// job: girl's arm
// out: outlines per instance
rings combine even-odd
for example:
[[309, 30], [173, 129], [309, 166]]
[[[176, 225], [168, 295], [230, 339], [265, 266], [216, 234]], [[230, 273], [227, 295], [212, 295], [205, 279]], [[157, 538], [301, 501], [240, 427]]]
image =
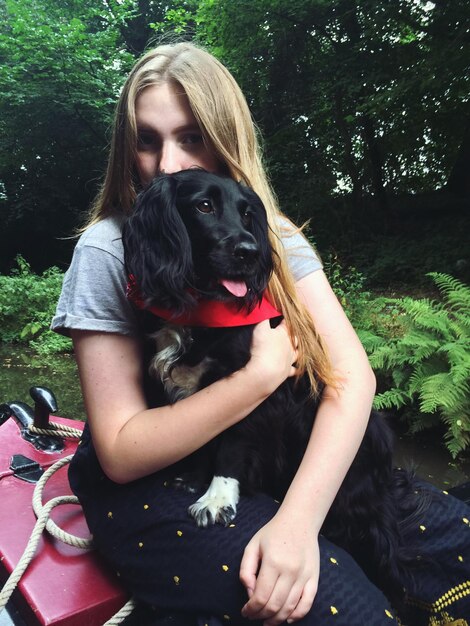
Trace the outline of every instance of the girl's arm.
[[304, 616], [310, 609], [317, 590], [319, 571], [318, 534], [329, 509], [354, 458], [362, 440], [368, 420], [375, 391], [375, 379], [362, 346], [322, 271], [317, 271], [297, 282], [299, 294], [311, 313], [318, 331], [326, 346], [340, 385], [338, 390], [325, 388], [314, 426], [304, 458], [280, 508], [274, 518], [256, 534], [247, 547], [242, 561], [240, 575], [250, 598], [244, 608], [244, 614], [253, 619], [265, 619], [265, 624], [276, 625], [288, 619], [294, 621]]
[[296, 372], [292, 365], [297, 358], [284, 323], [272, 330], [268, 321], [259, 324], [254, 331], [251, 358], [246, 366], [231, 376], [217, 382], [176, 404], [148, 410], [143, 392], [143, 378], [141, 346], [136, 339], [118, 334], [75, 330], [71, 332], [78, 364], [85, 406], [97, 456], [104, 471], [114, 482], [125, 483], [156, 471], [183, 458], [247, 415], [282, 383], [286, 377]]

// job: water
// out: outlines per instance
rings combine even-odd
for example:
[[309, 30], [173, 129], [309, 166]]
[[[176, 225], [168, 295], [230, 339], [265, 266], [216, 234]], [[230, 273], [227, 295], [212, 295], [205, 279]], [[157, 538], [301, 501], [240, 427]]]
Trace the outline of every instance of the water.
[[443, 489], [448, 489], [454, 486], [470, 481], [470, 460], [468, 456], [458, 462], [454, 461], [444, 445], [441, 434], [434, 431], [430, 431], [411, 438], [402, 434], [397, 436], [396, 455], [396, 465], [404, 467], [414, 466], [418, 476]]
[[[85, 419], [85, 413], [82, 401], [76, 363], [72, 355], [61, 355], [47, 358], [39, 356], [23, 347], [0, 344], [0, 403], [5, 401], [20, 400], [31, 404], [29, 388], [34, 385], [42, 385], [51, 388], [56, 395], [59, 407], [58, 415], [81, 420]], [[412, 462], [417, 468], [417, 474], [441, 488], [446, 489], [470, 480], [470, 460], [454, 462], [442, 443], [442, 437], [434, 432], [421, 434], [411, 439], [401, 432], [397, 436], [397, 446], [396, 461], [398, 465], [409, 466]]]
[[56, 396], [58, 404], [57, 415], [74, 419], [85, 420], [85, 413], [82, 401], [77, 366], [73, 356], [68, 354], [51, 357], [42, 357], [24, 347], [0, 343], [0, 402], [22, 401], [32, 405], [29, 389], [33, 386], [42, 386], [49, 387]]

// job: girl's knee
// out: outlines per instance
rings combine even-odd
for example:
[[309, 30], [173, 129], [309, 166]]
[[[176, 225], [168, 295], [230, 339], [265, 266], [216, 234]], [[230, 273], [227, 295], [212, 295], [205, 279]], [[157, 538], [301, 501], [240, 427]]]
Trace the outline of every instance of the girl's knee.
[[319, 585], [317, 595], [309, 615], [298, 623], [307, 626], [318, 626], [332, 622], [333, 617], [336, 626], [392, 626], [398, 624], [394, 610], [382, 592], [372, 584], [351, 556], [343, 550], [332, 544], [320, 536], [320, 554], [321, 560]]

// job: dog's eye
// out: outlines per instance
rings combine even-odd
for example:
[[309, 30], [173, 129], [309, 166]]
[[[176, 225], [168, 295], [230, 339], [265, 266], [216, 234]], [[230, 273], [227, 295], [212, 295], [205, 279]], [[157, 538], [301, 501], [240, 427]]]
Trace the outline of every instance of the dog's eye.
[[215, 211], [211, 202], [207, 200], [203, 200], [196, 205], [196, 209], [200, 212], [205, 214], [212, 213]]
[[245, 207], [239, 211], [242, 219], [243, 224], [248, 225], [250, 224], [251, 220], [251, 212], [248, 207]]

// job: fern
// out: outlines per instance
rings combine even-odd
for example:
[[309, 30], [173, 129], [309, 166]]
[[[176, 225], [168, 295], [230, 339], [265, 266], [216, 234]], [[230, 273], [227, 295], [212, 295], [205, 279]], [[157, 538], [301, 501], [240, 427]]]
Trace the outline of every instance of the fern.
[[377, 334], [369, 332], [361, 335], [373, 367], [391, 382], [389, 388], [376, 396], [375, 407], [386, 409], [406, 409], [419, 408], [420, 413], [409, 411], [405, 413], [405, 418], [409, 420], [411, 433], [443, 423], [445, 427], [445, 441], [448, 449], [454, 458], [470, 446], [470, 287], [450, 275], [433, 272], [428, 274], [440, 291], [441, 299], [437, 301], [423, 298], [416, 300], [409, 297], [387, 301], [386, 307], [399, 313], [402, 332], [393, 338], [387, 337], [385, 333]]
[[469, 287], [457, 279], [449, 275], [435, 272], [432, 272], [427, 275], [432, 278], [439, 289], [446, 299], [451, 308], [462, 309], [468, 312], [469, 300]]
[[399, 409], [410, 399], [408, 393], [399, 389], [395, 387], [380, 394], [376, 396], [374, 404], [377, 409], [390, 409], [394, 408]]

